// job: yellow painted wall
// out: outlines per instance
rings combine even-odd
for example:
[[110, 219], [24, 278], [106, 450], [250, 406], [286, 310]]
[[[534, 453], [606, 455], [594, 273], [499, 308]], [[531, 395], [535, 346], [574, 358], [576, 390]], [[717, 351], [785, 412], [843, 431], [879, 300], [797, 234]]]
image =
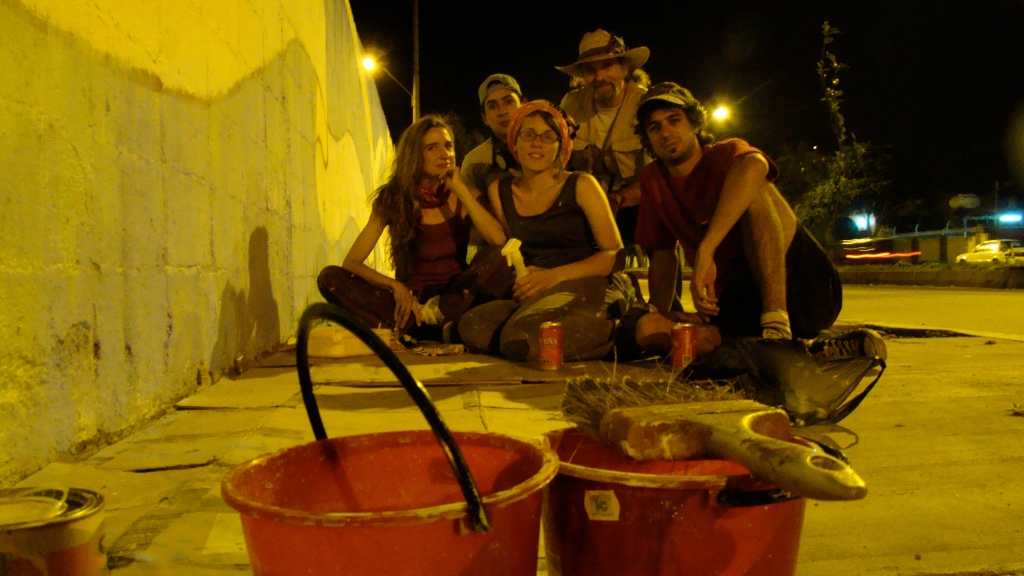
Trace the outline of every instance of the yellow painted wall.
[[346, 0], [214, 0], [194, 3], [169, 0], [0, 0], [0, 486], [57, 459], [124, 432], [233, 366], [239, 357], [254, 358], [291, 334], [304, 306], [320, 299], [314, 280], [322, 265], [339, 262], [368, 216], [367, 196], [379, 182], [393, 150], [373, 83], [360, 69], [361, 48]]

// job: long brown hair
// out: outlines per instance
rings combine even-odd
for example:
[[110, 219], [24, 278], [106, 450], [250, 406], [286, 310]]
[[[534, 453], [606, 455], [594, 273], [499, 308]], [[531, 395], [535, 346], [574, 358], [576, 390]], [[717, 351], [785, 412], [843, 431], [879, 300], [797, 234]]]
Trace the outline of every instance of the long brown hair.
[[391, 261], [395, 268], [397, 280], [403, 281], [412, 275], [412, 246], [421, 228], [421, 207], [415, 191], [423, 172], [423, 139], [429, 130], [438, 127], [445, 129], [450, 137], [454, 138], [453, 130], [444, 118], [435, 114], [425, 116], [407, 128], [402, 134], [396, 148], [395, 161], [390, 179], [373, 193], [372, 208], [389, 228]]

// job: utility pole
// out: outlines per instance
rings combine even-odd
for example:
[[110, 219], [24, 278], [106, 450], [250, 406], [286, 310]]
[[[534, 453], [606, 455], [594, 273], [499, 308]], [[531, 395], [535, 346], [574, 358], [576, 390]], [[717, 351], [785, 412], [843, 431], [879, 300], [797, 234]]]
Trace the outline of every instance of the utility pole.
[[419, 56], [419, 28], [418, 24], [419, 18], [419, 4], [418, 0], [413, 0], [414, 48], [414, 57], [413, 84], [411, 100], [412, 100], [412, 114], [414, 123], [419, 120], [420, 114], [420, 107], [419, 103], [420, 97], [420, 79]]
[[[993, 221], [993, 227], [997, 230], [999, 229], [1000, 225], [998, 210], [998, 199], [1000, 184], [997, 179], [994, 186], [994, 198]], [[1001, 235], [997, 231], [997, 236]]]

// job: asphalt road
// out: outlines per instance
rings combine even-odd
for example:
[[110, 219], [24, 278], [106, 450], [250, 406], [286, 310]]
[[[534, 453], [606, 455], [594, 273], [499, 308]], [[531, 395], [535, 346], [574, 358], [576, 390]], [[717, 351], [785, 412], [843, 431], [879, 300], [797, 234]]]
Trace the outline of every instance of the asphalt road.
[[[875, 324], [892, 327], [938, 329], [977, 335], [1024, 341], [1024, 291], [943, 287], [922, 287], [843, 285], [844, 302], [839, 323]], [[687, 311], [695, 310], [689, 295], [689, 282], [684, 282], [683, 303]], [[646, 280], [642, 280], [641, 285], [646, 292]]]
[[896, 327], [942, 329], [978, 335], [1024, 340], [1024, 291], [956, 288], [844, 285], [844, 307], [838, 320], [842, 322], [876, 324]]

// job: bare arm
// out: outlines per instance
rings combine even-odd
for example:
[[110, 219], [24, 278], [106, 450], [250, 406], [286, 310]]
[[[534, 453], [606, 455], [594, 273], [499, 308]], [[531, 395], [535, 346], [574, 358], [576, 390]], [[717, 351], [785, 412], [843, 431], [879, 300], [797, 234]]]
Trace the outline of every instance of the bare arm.
[[463, 181], [459, 170], [454, 170], [448, 176], [445, 181], [448, 186], [458, 197], [467, 211], [474, 225], [486, 241], [493, 245], [503, 245], [507, 239], [503, 226], [478, 200], [481, 194], [478, 190], [469, 188]]
[[639, 204], [641, 196], [640, 181], [638, 177], [635, 182], [616, 191], [609, 194], [609, 201], [612, 207], [613, 212], [617, 212], [619, 208], [634, 206]]
[[526, 299], [540, 291], [572, 279], [607, 276], [613, 272], [619, 251], [624, 247], [605, 194], [598, 183], [592, 176], [584, 174], [577, 180], [576, 201], [585, 214], [600, 251], [583, 260], [551, 269], [543, 269], [529, 266], [530, 273], [515, 285], [515, 298]]
[[506, 237], [511, 237], [511, 232], [507, 222], [499, 196], [499, 180], [494, 180], [488, 187], [487, 191], [492, 209], [497, 220], [501, 225]]
[[367, 223], [358, 235], [342, 263], [343, 268], [363, 278], [373, 284], [391, 289], [397, 280], [380, 273], [368, 266], [364, 263], [378, 242], [386, 226], [375, 210], [371, 214]]
[[718, 310], [714, 284], [717, 273], [713, 258], [716, 250], [728, 233], [748, 209], [765, 187], [768, 170], [767, 160], [759, 154], [748, 154], [734, 163], [727, 174], [719, 200], [704, 238], [697, 248], [693, 264], [694, 271], [690, 286], [691, 293], [699, 313], [706, 317], [716, 315]]
[[389, 289], [393, 292], [396, 303], [395, 317], [397, 326], [404, 327], [411, 314], [418, 325], [421, 319], [418, 301], [408, 288], [398, 280], [380, 273], [366, 265], [364, 262], [378, 242], [386, 226], [382, 218], [374, 211], [371, 215], [366, 225], [360, 232], [343, 261], [342, 268], [351, 272], [373, 284]]

